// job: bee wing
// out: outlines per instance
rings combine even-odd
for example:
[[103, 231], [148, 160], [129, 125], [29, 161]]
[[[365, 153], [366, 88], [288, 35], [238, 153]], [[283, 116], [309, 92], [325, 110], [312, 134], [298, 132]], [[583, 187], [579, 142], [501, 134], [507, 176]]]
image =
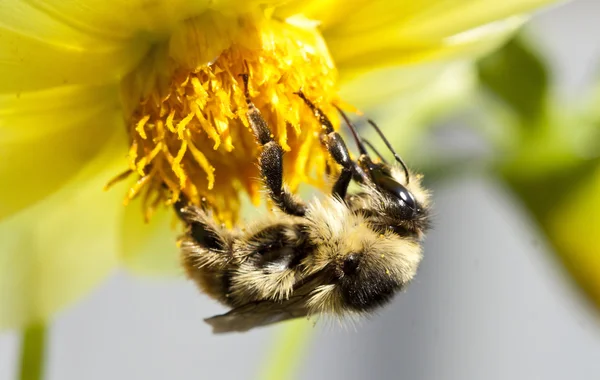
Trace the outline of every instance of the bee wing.
[[305, 303], [306, 295], [296, 296], [282, 302], [278, 302], [267, 300], [252, 302], [238, 307], [224, 314], [205, 319], [205, 321], [213, 327], [213, 333], [244, 332], [256, 327], [260, 327], [287, 320], [307, 316], [309, 311]]

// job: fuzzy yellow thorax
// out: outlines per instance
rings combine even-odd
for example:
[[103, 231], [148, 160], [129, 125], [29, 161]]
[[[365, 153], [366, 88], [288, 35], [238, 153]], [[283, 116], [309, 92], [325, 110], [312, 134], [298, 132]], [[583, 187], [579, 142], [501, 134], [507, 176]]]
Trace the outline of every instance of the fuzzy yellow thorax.
[[129, 154], [130, 171], [138, 174], [139, 178], [126, 195], [126, 203], [138, 195], [142, 196], [146, 217], [160, 204], [173, 204], [183, 192], [196, 205], [204, 198], [215, 211], [218, 219], [227, 222], [235, 221], [240, 205], [240, 192], [246, 191], [254, 203], [259, 203], [261, 187], [257, 163], [258, 150], [246, 116], [247, 108], [240, 74], [250, 74], [250, 96], [266, 120], [274, 135], [285, 151], [284, 179], [293, 191], [304, 181], [322, 187], [325, 168], [329, 159], [319, 140], [320, 125], [310, 110], [295, 93], [300, 90], [329, 116], [336, 127], [339, 123], [333, 104], [337, 102], [336, 71], [320, 36], [310, 27], [261, 16], [249, 15], [233, 18], [215, 14], [208, 14], [184, 22], [163, 45], [153, 50], [146, 61], [124, 81], [123, 90], [124, 103], [130, 107], [128, 126], [131, 143]]

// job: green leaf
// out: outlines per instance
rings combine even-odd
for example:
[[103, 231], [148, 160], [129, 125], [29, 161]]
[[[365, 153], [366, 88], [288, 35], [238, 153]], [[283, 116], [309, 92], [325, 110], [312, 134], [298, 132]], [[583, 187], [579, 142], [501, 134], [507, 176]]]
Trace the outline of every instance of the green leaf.
[[515, 193], [537, 223], [552, 247], [557, 258], [579, 288], [600, 312], [600, 241], [598, 237], [600, 233], [600, 152], [593, 136], [598, 130], [594, 120], [587, 119], [578, 114], [561, 114], [558, 102], [551, 105], [545, 123], [539, 123], [541, 133], [522, 134], [521, 140], [500, 164], [500, 173], [508, 185]]
[[576, 283], [596, 308], [600, 311], [600, 241], [598, 237], [600, 233], [600, 158], [577, 161], [567, 168], [557, 168], [556, 172], [547, 173], [539, 177], [519, 176], [515, 170], [509, 170], [504, 173], [504, 177], [511, 189], [516, 193], [538, 223], [561, 262]]
[[522, 120], [528, 122], [537, 120], [545, 111], [548, 92], [548, 71], [543, 60], [523, 36], [519, 35], [510, 41], [501, 49], [481, 60], [478, 65], [479, 77], [482, 84], [486, 88], [515, 111]]
[[308, 345], [311, 339], [314, 335], [315, 328], [313, 323], [305, 319], [298, 319], [286, 322], [280, 326], [270, 351], [265, 357], [265, 364], [260, 373], [259, 379], [272, 380], [288, 379], [289, 380], [296, 378], [297, 370], [307, 352]]
[[39, 323], [28, 326], [24, 329], [21, 347], [20, 380], [39, 380], [44, 378], [44, 374], [46, 351], [46, 339], [47, 332], [46, 325]]

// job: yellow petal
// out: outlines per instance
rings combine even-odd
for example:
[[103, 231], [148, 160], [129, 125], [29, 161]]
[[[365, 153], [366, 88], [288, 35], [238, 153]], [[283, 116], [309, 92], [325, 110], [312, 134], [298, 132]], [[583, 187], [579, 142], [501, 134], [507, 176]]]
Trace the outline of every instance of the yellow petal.
[[[110, 137], [119, 129], [125, 135], [125, 129], [119, 107], [117, 86], [79, 86], [65, 87], [33, 93], [25, 93], [20, 96], [0, 95], [0, 176], [4, 184], [0, 192], [0, 220], [24, 207], [37, 201], [56, 190], [88, 164], [108, 142]], [[127, 142], [124, 143], [116, 157], [124, 156], [127, 151]]]
[[515, 15], [531, 12], [537, 8], [557, 1], [541, 0], [509, 0], [501, 2], [493, 0], [422, 0], [418, 1], [408, 0], [389, 1], [383, 0], [355, 0], [351, 1], [339, 0], [293, 0], [277, 8], [275, 15], [280, 18], [285, 18], [300, 14], [308, 18], [319, 22], [323, 31], [327, 34], [338, 34], [367, 32], [378, 29], [386, 25], [397, 24], [397, 30], [407, 37], [428, 38], [439, 38], [455, 34], [488, 23]]
[[368, 3], [368, 0], [355, 0], [350, 2], [341, 0], [291, 0], [278, 7], [275, 11], [274, 16], [280, 19], [284, 19], [300, 15], [307, 19], [314, 20], [319, 24], [321, 29], [324, 30], [331, 27], [341, 19], [347, 17], [361, 7]]
[[124, 210], [121, 240], [121, 259], [126, 268], [134, 273], [144, 275], [178, 275], [182, 273], [179, 263], [179, 250], [176, 243], [180, 230], [176, 229], [174, 214], [170, 208], [165, 208], [161, 203], [156, 209], [149, 222], [145, 223], [142, 216], [145, 211], [142, 207], [141, 202], [136, 200], [128, 205]]
[[[428, 61], [441, 60], [451, 60], [463, 58], [476, 58], [489, 52], [507, 40], [526, 20], [522, 17], [515, 17], [489, 24], [441, 39], [432, 41], [395, 39], [389, 37], [393, 32], [388, 29], [362, 36], [356, 36], [352, 38], [347, 36], [332, 37], [327, 39], [330, 50], [340, 70], [341, 81], [346, 80], [377, 67], [381, 67], [403, 65], [403, 66], [421, 64]], [[355, 37], [357, 46], [369, 46], [351, 51], [347, 47]], [[367, 41], [378, 41], [372, 44]]]
[[[472, 63], [468, 61], [458, 61], [456, 62], [435, 62], [414, 66], [397, 66], [372, 70], [343, 83], [340, 90], [340, 96], [346, 101], [370, 112], [376, 112], [379, 107], [383, 113], [391, 118], [396, 117], [398, 121], [415, 117], [419, 112], [415, 109], [403, 107], [397, 109], [399, 104], [429, 103], [438, 103], [440, 97], [447, 99], [457, 97], [458, 94], [467, 94], [476, 84], [475, 74]], [[390, 106], [392, 102], [396, 106]]]
[[226, 15], [234, 15], [236, 16], [250, 11], [254, 11], [260, 7], [277, 7], [284, 3], [288, 3], [288, 0], [214, 0], [210, 2], [210, 8], [218, 11]]
[[[321, 22], [321, 30], [340, 72], [342, 81], [374, 67], [412, 64], [427, 60], [456, 57], [458, 55], [471, 55], [481, 54], [500, 43], [523, 22], [521, 17], [509, 18], [532, 10], [550, 1], [539, 0], [512, 0], [500, 2], [493, 0], [469, 0], [441, 1], [437, 0], [417, 1], [360, 1], [346, 2], [340, 0], [293, 2], [277, 10], [276, 15], [282, 18], [290, 17], [299, 14]], [[497, 22], [506, 18], [510, 19]]]
[[207, 1], [147, 1], [143, 0], [127, 1], [20, 1], [13, 0], [0, 3], [0, 93], [16, 93], [66, 84], [87, 83], [104, 83], [117, 80], [136, 66], [148, 51], [152, 43], [160, 40], [176, 22], [205, 9]]
[[106, 181], [125, 162], [113, 163], [118, 154], [113, 147], [123, 145], [123, 135], [117, 132], [107, 145], [107, 149], [85, 168], [79, 176], [63, 186], [60, 190], [35, 205], [0, 222], [0, 239], [2, 246], [0, 253], [0, 328], [17, 327], [47, 319], [54, 313], [87, 292], [101, 281], [118, 263], [120, 228], [122, 189], [104, 193], [102, 188]]
[[[88, 83], [101, 83], [112, 82], [133, 68], [146, 52], [148, 45], [140, 42], [130, 44], [117, 41], [106, 41], [100, 38], [89, 38], [84, 34], [80, 34], [75, 41], [53, 40], [57, 36], [28, 36], [12, 30], [5, 25], [0, 25], [0, 93], [19, 93], [68, 84]], [[0, 22], [5, 21], [0, 18]]]
[[[456, 109], [470, 100], [471, 95], [478, 85], [476, 74], [471, 62], [457, 62], [442, 68], [437, 65], [423, 66], [421, 71], [416, 68], [396, 68], [396, 70], [383, 70], [384, 78], [378, 77], [377, 71], [351, 82], [354, 86], [342, 87], [342, 93], [346, 91], [354, 103], [368, 110], [369, 115], [373, 115], [396, 150], [404, 157], [423, 154], [417, 139], [423, 138], [423, 131], [443, 115]], [[375, 132], [370, 128], [365, 128], [361, 134], [377, 146], [379, 151], [386, 154], [387, 150]], [[382, 96], [387, 87], [392, 96]], [[361, 94], [360, 88], [364, 89]]]
[[[52, 17], [62, 20], [75, 28], [92, 34], [117, 37], [129, 36], [141, 32], [152, 35], [167, 33], [174, 24], [180, 21], [202, 12], [214, 1], [205, 0], [115, 0], [29, 0], [25, 3], [32, 4], [31, 8], [38, 9]], [[19, 3], [23, 0], [13, 0], [8, 3]]]
[[39, 38], [51, 36], [59, 36], [59, 40], [76, 38], [70, 35], [86, 34], [91, 38], [97, 37], [116, 40], [127, 38], [141, 32], [152, 34], [165, 33], [174, 23], [201, 12], [206, 9], [210, 0], [157, 0], [153, 1], [143, 0], [26, 0], [5, 0], [0, 5], [0, 25], [6, 25], [15, 30]]

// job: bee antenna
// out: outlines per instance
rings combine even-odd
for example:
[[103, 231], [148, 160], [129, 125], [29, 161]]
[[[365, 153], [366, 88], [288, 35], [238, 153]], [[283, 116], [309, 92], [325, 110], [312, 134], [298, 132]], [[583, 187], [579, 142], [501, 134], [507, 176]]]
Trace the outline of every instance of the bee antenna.
[[374, 146], [370, 141], [365, 138], [361, 137], [361, 141], [370, 149], [380, 158], [383, 163], [387, 164], [387, 162], [383, 156], [380, 153]]
[[374, 128], [383, 141], [387, 147], [393, 154], [396, 160], [402, 167], [404, 171], [406, 178], [407, 183], [408, 185], [410, 179], [409, 174], [407, 167], [401, 157], [398, 155], [380, 129], [374, 121], [370, 119], [367, 119], [368, 123]]
[[352, 134], [355, 140], [360, 154], [369, 157], [369, 156], [360, 136], [358, 134], [355, 127], [350, 121], [346, 114], [336, 105], [332, 105], [337, 109], [342, 116], [351, 131]]

